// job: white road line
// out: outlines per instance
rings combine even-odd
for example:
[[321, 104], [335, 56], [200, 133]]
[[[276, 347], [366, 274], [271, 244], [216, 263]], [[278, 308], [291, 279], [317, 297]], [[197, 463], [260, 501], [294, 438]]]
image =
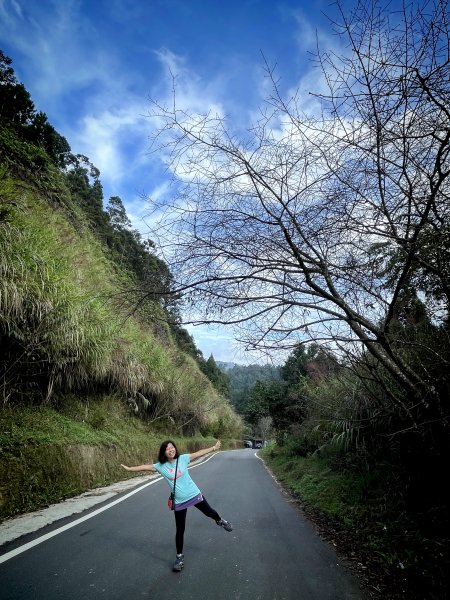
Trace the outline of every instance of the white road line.
[[[162, 476], [151, 481], [130, 492], [116, 500], [111, 502], [106, 505], [55, 530], [44, 535], [0, 556], [0, 564], [5, 562], [20, 554], [69, 529], [83, 522], [88, 520], [109, 509], [119, 503], [140, 492], [145, 488], [162, 480]], [[188, 468], [191, 469], [203, 465], [216, 455], [212, 454], [211, 456], [199, 463], [191, 466]]]

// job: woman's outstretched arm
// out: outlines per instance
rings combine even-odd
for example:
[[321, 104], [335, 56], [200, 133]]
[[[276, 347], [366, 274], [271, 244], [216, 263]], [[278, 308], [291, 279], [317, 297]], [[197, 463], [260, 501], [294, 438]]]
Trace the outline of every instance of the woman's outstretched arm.
[[152, 464], [145, 464], [137, 466], [128, 466], [121, 464], [121, 465], [125, 470], [130, 471], [147, 471], [156, 472], [156, 470]]
[[204, 449], [190, 454], [190, 459], [191, 461], [205, 455], [215, 451], [219, 449], [221, 445], [221, 443], [219, 439], [214, 446], [209, 448]]

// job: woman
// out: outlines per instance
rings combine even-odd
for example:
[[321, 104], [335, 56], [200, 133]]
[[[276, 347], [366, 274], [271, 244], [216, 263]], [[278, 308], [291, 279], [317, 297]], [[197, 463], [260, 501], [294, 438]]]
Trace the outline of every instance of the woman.
[[[128, 471], [156, 471], [162, 475], [173, 491], [174, 480], [176, 480], [175, 489], [175, 505], [174, 509], [176, 528], [176, 559], [173, 566], [173, 571], [181, 571], [184, 566], [183, 544], [186, 518], [188, 508], [194, 506], [207, 516], [214, 520], [220, 526], [227, 531], [233, 531], [230, 523], [222, 518], [208, 503], [190, 476], [188, 466], [191, 461], [219, 449], [221, 445], [220, 440], [212, 447], [189, 454], [180, 455], [174, 442], [168, 439], [161, 444], [157, 463], [129, 467], [122, 464], [121, 466]], [[178, 458], [178, 466], [176, 476], [174, 471]]]

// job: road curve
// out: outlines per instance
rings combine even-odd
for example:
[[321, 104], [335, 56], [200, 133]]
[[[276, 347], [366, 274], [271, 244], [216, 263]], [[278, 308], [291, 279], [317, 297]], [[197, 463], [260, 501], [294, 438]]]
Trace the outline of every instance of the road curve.
[[100, 513], [0, 564], [0, 599], [5, 600], [132, 600], [142, 599], [165, 600], [360, 600], [364, 597], [356, 582], [340, 563], [331, 547], [318, 537], [313, 527], [284, 494], [251, 449], [217, 453], [211, 460], [193, 467], [191, 474], [209, 502], [221, 515], [232, 522], [234, 529], [229, 534], [192, 507], [188, 512], [185, 540], [185, 569], [180, 573], [172, 573], [171, 568], [175, 555], [173, 514], [167, 508], [168, 487], [163, 480], [151, 485]]

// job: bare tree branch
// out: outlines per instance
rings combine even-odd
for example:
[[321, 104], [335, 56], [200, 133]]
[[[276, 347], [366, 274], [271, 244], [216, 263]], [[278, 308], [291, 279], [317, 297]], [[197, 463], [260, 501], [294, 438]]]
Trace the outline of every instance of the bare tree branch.
[[396, 391], [385, 390], [414, 421], [410, 407], [427, 406], [436, 393], [426, 371], [413, 368], [407, 356], [415, 347], [394, 333], [406, 291], [411, 288], [429, 299], [429, 318], [443, 327], [449, 317], [450, 119], [450, 42], [448, 0], [437, 0], [426, 10], [415, 2], [400, 14], [389, 13], [375, 2], [360, 2], [350, 16], [340, 7], [340, 20], [333, 23], [336, 33], [346, 41], [348, 52], [340, 54], [317, 51], [317, 64], [329, 91], [315, 95], [321, 110], [308, 114], [302, 109], [300, 94], [284, 100], [274, 70], [266, 63], [266, 74], [273, 88], [261, 116], [245, 135], [239, 137], [220, 115], [191, 113], [177, 108], [175, 87], [172, 107], [154, 104], [153, 116], [163, 123], [154, 141], [177, 181], [177, 197], [161, 208], [165, 214], [153, 236], [157, 236], [174, 275], [177, 293], [183, 293], [186, 304], [194, 309], [191, 322], [234, 324], [245, 343], [254, 347], [286, 347], [287, 341], [330, 340], [344, 353], [369, 353], [405, 392], [411, 401], [398, 400]]

